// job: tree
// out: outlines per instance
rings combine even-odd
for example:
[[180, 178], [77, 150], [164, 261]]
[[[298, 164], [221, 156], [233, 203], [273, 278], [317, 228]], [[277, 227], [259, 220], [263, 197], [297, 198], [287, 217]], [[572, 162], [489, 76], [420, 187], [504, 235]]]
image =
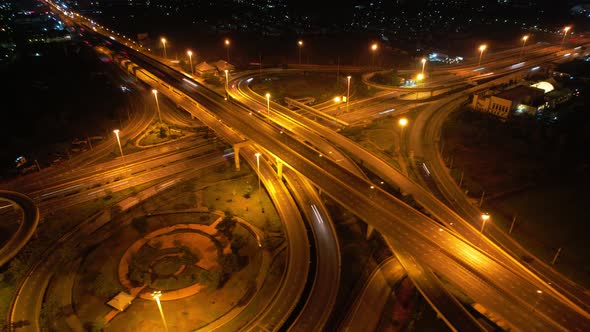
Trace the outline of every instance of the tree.
[[148, 226], [148, 222], [146, 218], [143, 216], [141, 217], [137, 217], [132, 220], [132, 226], [137, 232], [141, 234], [145, 234], [147, 230]]

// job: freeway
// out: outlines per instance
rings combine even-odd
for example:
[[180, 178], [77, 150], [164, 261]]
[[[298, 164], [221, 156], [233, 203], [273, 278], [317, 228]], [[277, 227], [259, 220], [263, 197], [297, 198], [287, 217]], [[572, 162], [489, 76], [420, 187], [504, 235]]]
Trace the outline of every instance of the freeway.
[[11, 236], [8, 240], [0, 249], [0, 267], [13, 258], [28, 241], [34, 233], [39, 222], [39, 209], [29, 197], [20, 193], [11, 191], [0, 190], [0, 197], [2, 201], [3, 208], [7, 206], [5, 202], [11, 202], [13, 207], [21, 212], [18, 228]]
[[[475, 331], [483, 329], [476, 321], [450, 293], [445, 291], [437, 277], [430, 270], [416, 269], [411, 270], [411, 276], [421, 293], [427, 298], [434, 308], [445, 308], [444, 313], [439, 311], [440, 316], [443, 317], [448, 325], [464, 331]], [[314, 132], [314, 128], [322, 132], [323, 127], [308, 119], [304, 118], [296, 118], [300, 120], [292, 120], [297, 117], [289, 110], [279, 105], [279, 112], [271, 112], [278, 117], [273, 117], [273, 121], [280, 123], [286, 127], [290, 128], [296, 126], [298, 135], [305, 141], [309, 141], [320, 146], [325, 145], [331, 149], [338, 150], [325, 143], [324, 138], [331, 140], [331, 134], [341, 139], [341, 136], [330, 130], [323, 130], [323, 138]], [[242, 96], [239, 100], [248, 105], [255, 106], [256, 100], [261, 100], [262, 96], [243, 94], [239, 94], [241, 87], [240, 81], [236, 86], [238, 90], [232, 90], [230, 95], [235, 98]], [[407, 252], [400, 248], [393, 248], [394, 251], [399, 259], [405, 262], [414, 262]], [[365, 175], [353, 168], [346, 168], [352, 173], [364, 178]]]
[[[416, 129], [410, 137], [410, 144], [417, 157], [422, 158], [428, 163], [428, 167], [438, 187], [449, 203], [451, 207], [473, 225], [475, 229], [480, 225], [482, 211], [468, 201], [466, 196], [448, 173], [435, 143], [440, 138], [440, 131], [445, 118], [461, 104], [465, 102], [465, 98], [453, 98], [449, 97], [423, 110], [416, 119], [414, 125]], [[590, 296], [587, 291], [580, 286], [572, 282], [539, 259], [525, 264], [555, 288], [569, 297], [586, 310], [590, 310]], [[485, 230], [486, 235], [515, 257], [534, 256], [516, 242], [512, 238], [493, 223], [489, 223]]]
[[[261, 119], [249, 115], [250, 111], [225, 101], [220, 97], [200, 87], [185, 83], [182, 79], [172, 78], [168, 83], [184, 91], [203, 105], [205, 109], [212, 110], [217, 118], [232, 128], [238, 129], [244, 136], [252, 138], [297, 171], [303, 174], [328, 194], [367, 222], [373, 225], [390, 239], [395, 239], [394, 248], [421, 248], [421, 250], [413, 250], [413, 254], [448, 280], [460, 280], [459, 287], [466, 293], [492, 310], [498, 313], [517, 326], [530, 326], [528, 311], [516, 310], [515, 303], [525, 308], [530, 308], [530, 303], [537, 301], [539, 287], [546, 288], [513, 272], [497, 261], [491, 258], [449, 232], [441, 232], [437, 224], [378, 188], [370, 189], [372, 184], [348, 172], [328, 158], [323, 158], [305, 144], [291, 138], [289, 134], [280, 132], [272, 125]], [[576, 310], [571, 309], [558, 298], [549, 292], [534, 310], [535, 322], [531, 325], [540, 330], [569, 328], [573, 330], [583, 330], [583, 326], [589, 323], [585, 315]], [[239, 112], [250, 121], [243, 121], [236, 115]], [[561, 314], [547, 314], [550, 306], [552, 313], [557, 308]], [[153, 64], [163, 71], [169, 70], [160, 65]], [[443, 255], [433, 255], [432, 252], [438, 252]], [[169, 72], [170, 77], [174, 77], [174, 73]], [[406, 242], [410, 238], [415, 242]]]
[[[4, 188], [18, 188], [34, 184], [43, 186], [46, 179], [57, 179], [68, 176], [78, 167], [90, 164], [113, 152], [116, 147], [116, 142], [112, 139], [108, 139], [96, 146], [92, 150], [72, 157], [72, 159], [64, 161], [51, 167], [45, 168], [38, 172], [28, 174], [8, 181], [1, 186]], [[133, 138], [143, 131], [151, 122], [155, 114], [153, 107], [138, 107], [137, 111], [132, 113], [130, 120], [121, 130], [121, 141], [123, 142], [127, 139]]]
[[390, 257], [382, 262], [376, 267], [362, 291], [350, 308], [348, 313], [342, 324], [340, 324], [339, 329], [346, 332], [363, 331], [375, 331], [381, 318], [382, 312], [393, 290], [393, 286], [401, 281], [406, 275], [405, 271], [395, 257]]
[[[453, 220], [453, 218], [449, 219], [452, 220]], [[363, 159], [361, 160], [365, 160], [367, 159]], [[451, 224], [452, 226], [452, 221]], [[439, 215], [440, 215], [440, 214], [439, 213]]]
[[[437, 224], [366, 181], [352, 174], [302, 143], [280, 132], [274, 127], [258, 117], [251, 117], [247, 122], [238, 118], [249, 118], [248, 111], [239, 106], [225, 102], [222, 98], [199, 86], [195, 87], [161, 64], [153, 63], [147, 65], [156, 67], [165, 74], [159, 78], [195, 99], [214, 114], [221, 121], [265, 147], [291, 167], [303, 174], [328, 194], [386, 235], [396, 249], [409, 248], [419, 264], [425, 264], [447, 280], [452, 280], [464, 292], [518, 328], [532, 330], [588, 330], [588, 314], [552, 293], [543, 293], [541, 289], [547, 291], [547, 287], [512, 271], [501, 262], [491, 258], [450, 232], [442, 230]], [[413, 266], [404, 266], [407, 270]]]
[[289, 326], [288, 331], [322, 331], [329, 318], [337, 298], [340, 282], [340, 270], [341, 266], [340, 249], [333, 223], [317, 191], [304, 177], [289, 169], [284, 169], [284, 178], [294, 197], [303, 211], [312, 229], [315, 245], [316, 258], [314, 279], [306, 301], [293, 323]]
[[[476, 227], [468, 227], [466, 221], [461, 218], [418, 185], [413, 183], [381, 160], [369, 154], [363, 149], [348, 141], [333, 134], [326, 130], [322, 131], [318, 128], [318, 132], [353, 155], [359, 160], [363, 160], [370, 169], [388, 181], [392, 181], [410, 194], [440, 220], [444, 221], [447, 226], [460, 234], [486, 252], [494, 255], [499, 259], [507, 258], [503, 252], [492, 243], [481, 237]], [[590, 302], [586, 295], [577, 295], [586, 293], [576, 285], [566, 292], [570, 298], [576, 300], [579, 296], [585, 299], [577, 300], [577, 304], [586, 308]], [[558, 284], [570, 285], [571, 282], [558, 275], [554, 271], [545, 273], [545, 281], [564, 291]], [[524, 250], [516, 248], [514, 242], [508, 239], [508, 241], [500, 241], [502, 247], [515, 248], [509, 252], [519, 253]], [[420, 129], [412, 132], [412, 142], [421, 142], [422, 137], [429, 138]], [[469, 220], [476, 225], [480, 220], [481, 212], [472, 212]], [[418, 156], [422, 155], [422, 148], [417, 143], [412, 145]], [[442, 110], [454, 109], [442, 102], [435, 107]], [[510, 262], [517, 270], [522, 268], [519, 262], [515, 262], [513, 258], [509, 257]], [[319, 127], [310, 121], [304, 124], [310, 128]], [[234, 83], [238, 89], [242, 89], [242, 81]], [[419, 114], [420, 119], [429, 112], [423, 112]], [[466, 94], [479, 88], [467, 89]], [[553, 57], [559, 60], [561, 56], [553, 54]], [[282, 108], [281, 113], [286, 113], [290, 111]], [[464, 197], [457, 188], [457, 195]], [[419, 126], [422, 121], [418, 121], [414, 126]], [[517, 259], [523, 255], [514, 254]], [[245, 94], [251, 93], [250, 89], [246, 90]], [[450, 179], [446, 172], [439, 172], [445, 175]], [[436, 135], [429, 140], [436, 139]], [[539, 268], [534, 268], [536, 272]], [[527, 276], [526, 271], [523, 275]], [[467, 205], [473, 209], [470, 204]], [[513, 244], [508, 246], [509, 242]], [[425, 145], [431, 147], [433, 145]]]

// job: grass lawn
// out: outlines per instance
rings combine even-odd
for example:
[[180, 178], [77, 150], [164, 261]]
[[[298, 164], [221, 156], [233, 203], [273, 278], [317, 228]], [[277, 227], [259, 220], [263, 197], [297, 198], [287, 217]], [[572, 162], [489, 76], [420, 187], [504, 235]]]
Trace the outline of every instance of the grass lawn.
[[[294, 74], [287, 76], [275, 76], [266, 78], [263, 80], [254, 80], [251, 85], [252, 90], [259, 94], [264, 96], [266, 93], [270, 93], [272, 101], [283, 101], [284, 97], [294, 98], [311, 97], [315, 98], [314, 104], [316, 104], [332, 99], [336, 96], [341, 96], [346, 94], [346, 84], [344, 81], [336, 87], [336, 75], [332, 73], [307, 73], [303, 74]], [[340, 75], [341, 80], [346, 80], [344, 74]]]
[[533, 118], [518, 118], [504, 122], [481, 113], [468, 111], [459, 111], [452, 114], [443, 126], [444, 154], [448, 159], [451, 154], [454, 160], [454, 173], [457, 179], [461, 169], [465, 174], [464, 185], [474, 197], [478, 197], [484, 189], [487, 199], [483, 206], [491, 212], [494, 222], [508, 230], [514, 216], [518, 218], [512, 234], [516, 240], [541, 260], [550, 263], [558, 248], [563, 248], [556, 268], [576, 282], [590, 287], [590, 254], [587, 249], [587, 222], [590, 218], [590, 214], [586, 208], [590, 178], [579, 166], [580, 162], [574, 150], [568, 150], [563, 141], [569, 127], [543, 123]]
[[590, 211], [584, 207], [587, 203], [587, 191], [590, 184], [590, 178], [584, 181], [570, 180], [566, 182], [549, 182], [532, 189], [489, 202], [490, 209], [494, 214], [494, 218], [505, 230], [509, 229], [513, 214], [518, 217], [512, 234], [524, 247], [529, 249], [539, 258], [548, 263], [552, 260], [558, 248], [562, 248], [562, 252], [555, 266], [559, 271], [587, 288], [590, 288], [590, 253], [587, 249], [587, 223], [590, 218]]

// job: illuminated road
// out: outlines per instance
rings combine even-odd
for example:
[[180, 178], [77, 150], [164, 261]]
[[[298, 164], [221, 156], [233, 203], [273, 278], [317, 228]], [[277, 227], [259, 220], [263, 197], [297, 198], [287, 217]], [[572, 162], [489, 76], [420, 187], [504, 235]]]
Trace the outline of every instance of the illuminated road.
[[[587, 313], [564, 301], [545, 285], [527, 276], [527, 272], [515, 273], [502, 262], [484, 254], [452, 233], [440, 228], [436, 223], [383, 191], [378, 187], [372, 188], [369, 182], [350, 173], [333, 161], [318, 154], [315, 150], [286, 134], [280, 133], [274, 126], [255, 116], [248, 115], [248, 109], [226, 102], [220, 97], [203, 88], [185, 83], [180, 76], [161, 65], [139, 60], [140, 65], [157, 67], [163, 74], [168, 83], [196, 100], [225, 124], [264, 147], [291, 167], [304, 175], [334, 199], [385, 234], [397, 252], [410, 251], [414, 261], [401, 262], [411, 276], [414, 262], [419, 267], [426, 265], [472, 298], [508, 321], [518, 329], [549, 331], [564, 330], [581, 331], [588, 330], [590, 326]], [[194, 113], [198, 117], [203, 114]]]
[[[446, 168], [438, 151], [436, 143], [426, 143], [438, 141], [442, 124], [450, 112], [454, 110], [466, 100], [460, 97], [458, 98], [448, 98], [428, 107], [421, 112], [416, 119], [410, 140], [410, 146], [415, 152], [417, 158], [424, 158], [428, 165], [431, 175], [435, 179], [439, 189], [447, 199], [451, 207], [473, 225], [470, 232], [478, 232], [478, 228], [481, 224], [481, 211], [469, 201], [464, 193], [453, 180]], [[584, 288], [572, 282], [539, 259], [535, 259], [533, 262], [524, 264], [557, 290], [565, 294], [571, 299], [586, 310], [590, 309], [590, 296]], [[504, 250], [511, 252], [513, 256], [519, 258], [525, 256], [534, 257], [492, 222], [486, 225], [485, 232], [487, 237], [500, 244]], [[463, 234], [468, 230], [457, 229]]]
[[6, 205], [7, 202], [10, 202], [13, 208], [20, 212], [20, 218], [17, 230], [12, 234], [8, 240], [0, 249], [0, 267], [3, 265], [16, 255], [29, 240], [34, 233], [39, 222], [39, 209], [29, 197], [20, 193], [10, 191], [0, 190], [0, 197], [2, 200], [2, 208], [4, 209], [11, 205]]
[[393, 290], [393, 286], [402, 280], [406, 275], [405, 271], [395, 257], [391, 257], [384, 261], [374, 270], [362, 291], [350, 308], [348, 314], [339, 328], [343, 331], [347, 332], [364, 331], [376, 331], [384, 308]]
[[[83, 248], [89, 247], [88, 236], [111, 220], [110, 210], [106, 209], [80, 223], [54, 243], [32, 267], [27, 273], [25, 278], [18, 287], [9, 311], [9, 323], [13, 324], [26, 322], [23, 327], [16, 329], [11, 327], [11, 331], [35, 332], [40, 331], [38, 318], [40, 314], [46, 288], [56, 269], [62, 264], [62, 256], [58, 253], [65, 248], [78, 248], [78, 252], [83, 252]], [[168, 179], [145, 190], [145, 194], [138, 197], [127, 199], [117, 204], [122, 212], [139, 203], [143, 200], [167, 189], [173, 183], [185, 181], [198, 175], [200, 171], [226, 160], [220, 158], [215, 160], [208, 158], [205, 162], [192, 164], [192, 169], [179, 175], [173, 179]]]

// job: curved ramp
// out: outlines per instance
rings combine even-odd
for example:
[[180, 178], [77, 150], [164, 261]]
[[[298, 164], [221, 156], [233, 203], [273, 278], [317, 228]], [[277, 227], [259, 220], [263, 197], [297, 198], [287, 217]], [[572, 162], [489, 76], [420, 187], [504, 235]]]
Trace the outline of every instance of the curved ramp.
[[25, 195], [17, 192], [0, 190], [0, 198], [7, 200], [18, 206], [23, 212], [23, 219], [17, 230], [2, 248], [0, 248], [0, 266], [2, 266], [16, 255], [24, 246], [29, 240], [35, 231], [39, 221], [39, 209], [32, 200], [32, 199]]

